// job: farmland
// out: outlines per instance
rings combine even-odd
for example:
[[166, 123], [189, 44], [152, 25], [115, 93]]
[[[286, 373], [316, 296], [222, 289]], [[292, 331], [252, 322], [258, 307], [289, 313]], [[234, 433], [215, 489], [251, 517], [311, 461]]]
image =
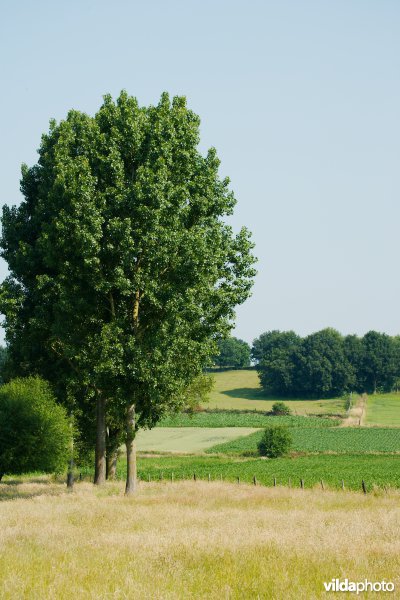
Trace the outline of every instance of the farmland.
[[296, 416], [270, 416], [258, 411], [233, 411], [223, 410], [217, 411], [213, 410], [193, 413], [194, 414], [183, 413], [163, 419], [157, 427], [212, 427], [216, 428], [231, 427], [254, 427], [259, 428], [266, 427], [270, 425], [284, 425], [290, 427], [303, 427], [307, 428], [314, 427], [331, 427], [340, 424], [340, 419], [329, 418]]
[[[139, 473], [143, 479], [192, 479], [195, 473], [197, 478], [250, 482], [256, 477], [257, 482], [269, 486], [273, 485], [274, 477], [280, 485], [299, 485], [300, 479], [304, 480], [305, 487], [319, 486], [322, 478], [325, 486], [340, 488], [343, 480], [347, 489], [360, 490], [361, 481], [365, 480], [368, 490], [385, 486], [400, 487], [400, 431], [393, 427], [358, 427], [342, 427], [338, 426], [343, 421], [331, 415], [344, 414], [344, 398], [323, 401], [285, 400], [286, 404], [293, 407], [293, 402], [313, 407], [318, 417], [299, 415], [280, 417], [270, 415], [263, 410], [249, 409], [249, 402], [267, 402], [269, 408], [275, 400], [262, 400], [262, 394], [257, 387], [256, 373], [251, 370], [239, 371], [225, 371], [214, 375], [216, 388], [211, 394], [211, 398], [217, 399], [218, 408], [213, 407], [213, 401], [205, 405], [203, 411], [166, 418], [153, 430], [139, 435], [138, 448], [144, 452], [162, 452], [163, 456], [149, 455], [139, 457]], [[257, 444], [262, 434], [262, 429], [269, 425], [285, 425], [290, 428], [293, 441], [293, 446], [289, 457], [272, 460], [260, 459], [257, 455]], [[222, 396], [239, 399], [238, 389], [242, 390], [241, 409], [232, 410], [222, 409], [218, 400]], [[380, 414], [384, 413], [387, 402], [393, 418], [400, 414], [390, 396], [377, 396], [372, 399], [380, 404]], [[119, 476], [124, 477], [124, 462], [120, 461]], [[322, 415], [315, 409], [322, 402]], [[187, 454], [180, 457], [176, 453]]]
[[395, 426], [400, 427], [400, 393], [393, 393], [389, 394], [377, 394], [368, 396], [366, 414], [365, 424], [369, 425], [390, 426]]
[[140, 431], [137, 437], [137, 447], [139, 451], [182, 452], [195, 452], [204, 450], [215, 444], [223, 443], [240, 435], [250, 434], [254, 432], [255, 428], [244, 427], [239, 430], [235, 427], [222, 427], [218, 428], [208, 427], [186, 427], [172, 428], [165, 427], [144, 431]]
[[[398, 429], [380, 428], [351, 428], [307, 429], [298, 427], [291, 430], [293, 442], [292, 450], [296, 452], [311, 452], [364, 453], [400, 453], [400, 433]], [[262, 431], [228, 441], [230, 442], [217, 445], [209, 449], [208, 452], [218, 452], [230, 454], [257, 454], [257, 445], [262, 435]]]

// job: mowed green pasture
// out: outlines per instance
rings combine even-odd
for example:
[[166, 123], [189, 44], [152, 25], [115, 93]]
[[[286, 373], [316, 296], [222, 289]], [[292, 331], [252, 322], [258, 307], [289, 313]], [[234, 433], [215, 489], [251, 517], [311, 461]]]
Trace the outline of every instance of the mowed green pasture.
[[[266, 412], [271, 410], [273, 405], [278, 399], [267, 396], [260, 387], [257, 371], [250, 370], [233, 370], [213, 373], [215, 384], [209, 396], [209, 402], [205, 404], [203, 408], [233, 410], [257, 410]], [[306, 400], [288, 398], [283, 400], [291, 409], [295, 415], [345, 415], [343, 398]]]
[[[361, 491], [361, 481], [364, 480], [369, 492], [375, 487], [390, 486], [400, 488], [400, 455], [334, 454], [330, 455], [322, 454], [292, 458], [264, 459], [215, 455], [203, 456], [150, 456], [138, 458], [138, 473], [140, 478], [145, 481], [151, 480], [192, 479], [195, 473], [197, 478], [207, 480], [209, 475], [211, 480], [238, 481], [252, 483], [254, 475], [258, 483], [272, 487], [274, 476], [277, 480], [277, 485], [299, 487], [300, 479], [304, 479], [304, 486], [308, 488], [320, 485], [321, 480], [329, 487], [339, 489], [343, 479], [346, 488]], [[121, 460], [118, 467], [118, 478], [125, 478], [126, 465], [125, 461]]]
[[400, 393], [392, 393], [388, 394], [377, 394], [368, 396], [367, 401], [365, 423], [367, 425], [378, 425], [395, 426], [400, 427]]
[[[400, 433], [399, 429], [377, 428], [340, 428], [336, 427], [328, 429], [315, 429], [292, 428], [291, 433], [293, 442], [292, 450], [296, 452], [326, 453], [332, 452], [352, 454], [363, 453], [400, 453]], [[241, 437], [225, 443], [216, 445], [208, 449], [207, 453], [220, 453], [246, 455], [257, 455], [257, 445], [262, 436], [262, 431], [258, 431], [250, 435]]]
[[218, 410], [197, 412], [192, 414], [182, 413], [169, 417], [164, 418], [157, 426], [162, 427], [247, 427], [264, 428], [271, 425], [284, 425], [290, 427], [330, 427], [341, 424], [339, 419], [318, 417], [296, 416], [270, 416], [258, 411], [247, 412], [222, 410]]
[[209, 428], [205, 427], [200, 428], [194, 427], [178, 427], [174, 428], [166, 427], [149, 430], [143, 430], [138, 432], [137, 439], [137, 449], [142, 452], [168, 452], [189, 453], [202, 451], [214, 445], [223, 443], [241, 435], [247, 435], [255, 432], [256, 428], [244, 427], [239, 429], [236, 427]]

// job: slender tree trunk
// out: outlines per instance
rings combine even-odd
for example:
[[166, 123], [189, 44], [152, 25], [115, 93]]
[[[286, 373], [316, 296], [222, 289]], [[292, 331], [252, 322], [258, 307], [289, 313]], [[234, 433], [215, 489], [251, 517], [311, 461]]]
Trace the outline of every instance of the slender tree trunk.
[[135, 405], [133, 404], [128, 407], [127, 413], [126, 430], [126, 442], [127, 464], [127, 471], [125, 495], [131, 495], [135, 493], [137, 487], [136, 472], [136, 448], [135, 437], [136, 433], [135, 426]]
[[67, 488], [71, 489], [72, 491], [74, 484], [74, 476], [73, 472], [74, 466], [74, 450], [73, 427], [73, 417], [71, 413], [70, 424], [71, 437], [70, 448], [70, 459], [68, 463], [67, 484]]
[[99, 485], [104, 484], [106, 475], [106, 422], [105, 399], [100, 394], [97, 396], [96, 415], [96, 438], [95, 461], [95, 471], [94, 484]]
[[106, 479], [109, 480], [114, 480], [116, 475], [116, 471], [118, 459], [119, 457], [119, 449], [117, 449], [109, 453], [107, 453], [106, 462]]
[[2, 478], [4, 474], [2, 473], [0, 473], [0, 483], [2, 479]]

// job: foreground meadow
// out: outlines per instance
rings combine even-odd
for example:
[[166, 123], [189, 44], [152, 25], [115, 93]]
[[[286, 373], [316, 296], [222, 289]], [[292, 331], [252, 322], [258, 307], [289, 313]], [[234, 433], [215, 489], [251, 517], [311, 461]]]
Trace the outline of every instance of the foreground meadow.
[[109, 484], [100, 490], [87, 483], [76, 484], [74, 493], [66, 493], [64, 485], [42, 481], [20, 483], [11, 481], [0, 485], [0, 497], [7, 487], [8, 493], [0, 504], [0, 589], [2, 598], [57, 599], [75, 598], [152, 599], [290, 598], [307, 599], [325, 597], [323, 583], [337, 577], [355, 580], [389, 580], [400, 586], [400, 513], [398, 492], [364, 496], [359, 493], [255, 487], [214, 482], [142, 483], [136, 497], [124, 498], [122, 483]]

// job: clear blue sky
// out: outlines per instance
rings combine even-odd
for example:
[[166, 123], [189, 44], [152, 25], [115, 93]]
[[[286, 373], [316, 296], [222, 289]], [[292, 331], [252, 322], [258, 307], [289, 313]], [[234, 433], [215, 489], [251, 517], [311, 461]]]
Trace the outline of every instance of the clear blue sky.
[[[71, 107], [94, 114], [107, 91], [116, 96], [123, 87], [143, 104], [157, 103], [162, 90], [187, 96], [190, 107], [201, 116], [202, 149], [215, 145], [222, 161], [222, 175], [229, 175], [238, 201], [233, 226], [246, 225], [253, 233], [259, 264], [252, 298], [238, 309], [236, 335], [249, 341], [268, 329], [292, 329], [303, 335], [331, 325], [344, 333], [364, 333], [372, 328], [392, 334], [400, 333], [400, 239], [400, 2], [395, 0], [275, 1], [195, 0], [101, 1], [87, 0], [62, 2], [21, 0], [1, 3], [0, 14], [1, 97], [0, 102], [1, 204], [20, 202], [19, 179], [21, 162], [36, 163], [36, 150], [50, 118], [62, 119]], [[0, 264], [0, 277], [6, 274], [6, 265]]]

